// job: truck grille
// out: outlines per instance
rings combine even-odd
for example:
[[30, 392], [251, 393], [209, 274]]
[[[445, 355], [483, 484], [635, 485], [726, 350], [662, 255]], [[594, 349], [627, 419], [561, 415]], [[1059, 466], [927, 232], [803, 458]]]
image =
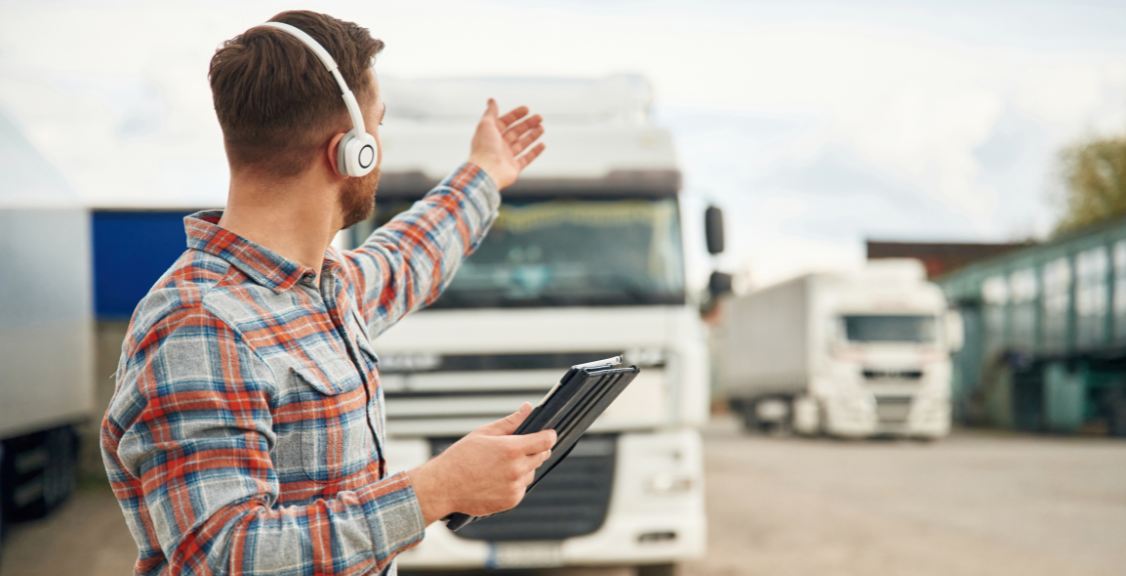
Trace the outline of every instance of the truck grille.
[[912, 396], [877, 396], [876, 401], [877, 417], [881, 423], [901, 423], [907, 420], [910, 412], [912, 401]]
[[[613, 435], [585, 435], [566, 458], [530, 492], [518, 506], [509, 511], [476, 521], [454, 533], [466, 539], [491, 541], [559, 540], [593, 533], [601, 527], [607, 514], [613, 485], [617, 438]], [[457, 439], [436, 439], [431, 441], [432, 452], [437, 455]]]
[[872, 380], [893, 380], [916, 381], [922, 378], [923, 374], [922, 370], [884, 370], [867, 368], [862, 371], [864, 378]]
[[563, 353], [521, 353], [499, 354], [449, 354], [443, 355], [427, 354], [385, 353], [380, 355], [380, 373], [441, 372], [454, 372], [550, 369], [565, 370], [574, 365], [619, 355], [622, 351]]
[[525, 401], [535, 405], [557, 383], [570, 366], [614, 356], [622, 352], [595, 351], [572, 353], [529, 353], [412, 357], [381, 354], [380, 367], [381, 383], [385, 397], [388, 432], [393, 436], [434, 437], [451, 437], [463, 435], [479, 426], [511, 414]]

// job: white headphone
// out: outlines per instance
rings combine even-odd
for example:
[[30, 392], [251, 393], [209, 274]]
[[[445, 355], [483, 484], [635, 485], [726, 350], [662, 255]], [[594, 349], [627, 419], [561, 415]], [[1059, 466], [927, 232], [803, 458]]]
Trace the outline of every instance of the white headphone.
[[340, 73], [336, 62], [323, 46], [306, 33], [291, 25], [279, 22], [268, 22], [263, 25], [284, 31], [295, 37], [308, 47], [322, 62], [334, 78], [342, 91], [342, 96], [354, 128], [345, 135], [338, 146], [338, 169], [342, 174], [353, 177], [365, 176], [375, 168], [378, 145], [374, 137], [365, 130], [364, 121], [357, 100]]

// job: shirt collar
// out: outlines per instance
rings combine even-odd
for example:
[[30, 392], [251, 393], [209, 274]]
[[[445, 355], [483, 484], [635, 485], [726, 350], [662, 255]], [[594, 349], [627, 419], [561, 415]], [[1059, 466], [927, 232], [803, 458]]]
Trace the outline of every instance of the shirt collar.
[[240, 270], [256, 282], [278, 292], [287, 290], [306, 276], [315, 276], [315, 270], [292, 261], [263, 246], [256, 244], [217, 225], [222, 214], [222, 210], [207, 210], [186, 216], [184, 220], [188, 248], [199, 250], [223, 259]]

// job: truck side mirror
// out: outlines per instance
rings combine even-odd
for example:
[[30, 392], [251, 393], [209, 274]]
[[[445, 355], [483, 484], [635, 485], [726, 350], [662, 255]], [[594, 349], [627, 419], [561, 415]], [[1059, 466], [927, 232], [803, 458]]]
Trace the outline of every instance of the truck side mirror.
[[716, 298], [732, 292], [732, 275], [718, 271], [714, 271], [709, 278], [708, 286], [708, 290], [712, 297]]
[[724, 252], [724, 237], [723, 214], [721, 209], [715, 206], [709, 206], [705, 212], [705, 233], [708, 252], [711, 254], [718, 254]]
[[946, 312], [944, 319], [945, 323], [944, 328], [946, 344], [948, 348], [951, 352], [956, 352], [962, 348], [964, 341], [964, 326], [961, 314], [953, 309]]

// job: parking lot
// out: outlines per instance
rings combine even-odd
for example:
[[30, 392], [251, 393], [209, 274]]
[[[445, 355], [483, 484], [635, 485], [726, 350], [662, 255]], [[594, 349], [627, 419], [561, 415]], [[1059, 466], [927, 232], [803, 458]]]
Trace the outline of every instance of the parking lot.
[[687, 567], [690, 574], [874, 575], [1126, 574], [1126, 442], [1103, 439], [1037, 437], [981, 432], [956, 432], [953, 437], [933, 443], [883, 441], [867, 442], [749, 437], [738, 434], [732, 421], [713, 424], [706, 440], [710, 542], [708, 557]]
[[[1036, 437], [964, 430], [945, 440], [932, 443], [888, 441], [856, 442], [743, 435], [732, 420], [714, 421], [705, 432], [710, 547], [707, 557], [683, 566], [688, 575], [860, 575], [1004, 575], [1108, 575], [1126, 572], [1126, 442], [1095, 438]], [[74, 574], [101, 576], [128, 574], [136, 551], [112, 494], [103, 486], [85, 485], [71, 503], [48, 520], [14, 526], [6, 540], [0, 576]], [[582, 570], [583, 574], [624, 574], [625, 570]]]

